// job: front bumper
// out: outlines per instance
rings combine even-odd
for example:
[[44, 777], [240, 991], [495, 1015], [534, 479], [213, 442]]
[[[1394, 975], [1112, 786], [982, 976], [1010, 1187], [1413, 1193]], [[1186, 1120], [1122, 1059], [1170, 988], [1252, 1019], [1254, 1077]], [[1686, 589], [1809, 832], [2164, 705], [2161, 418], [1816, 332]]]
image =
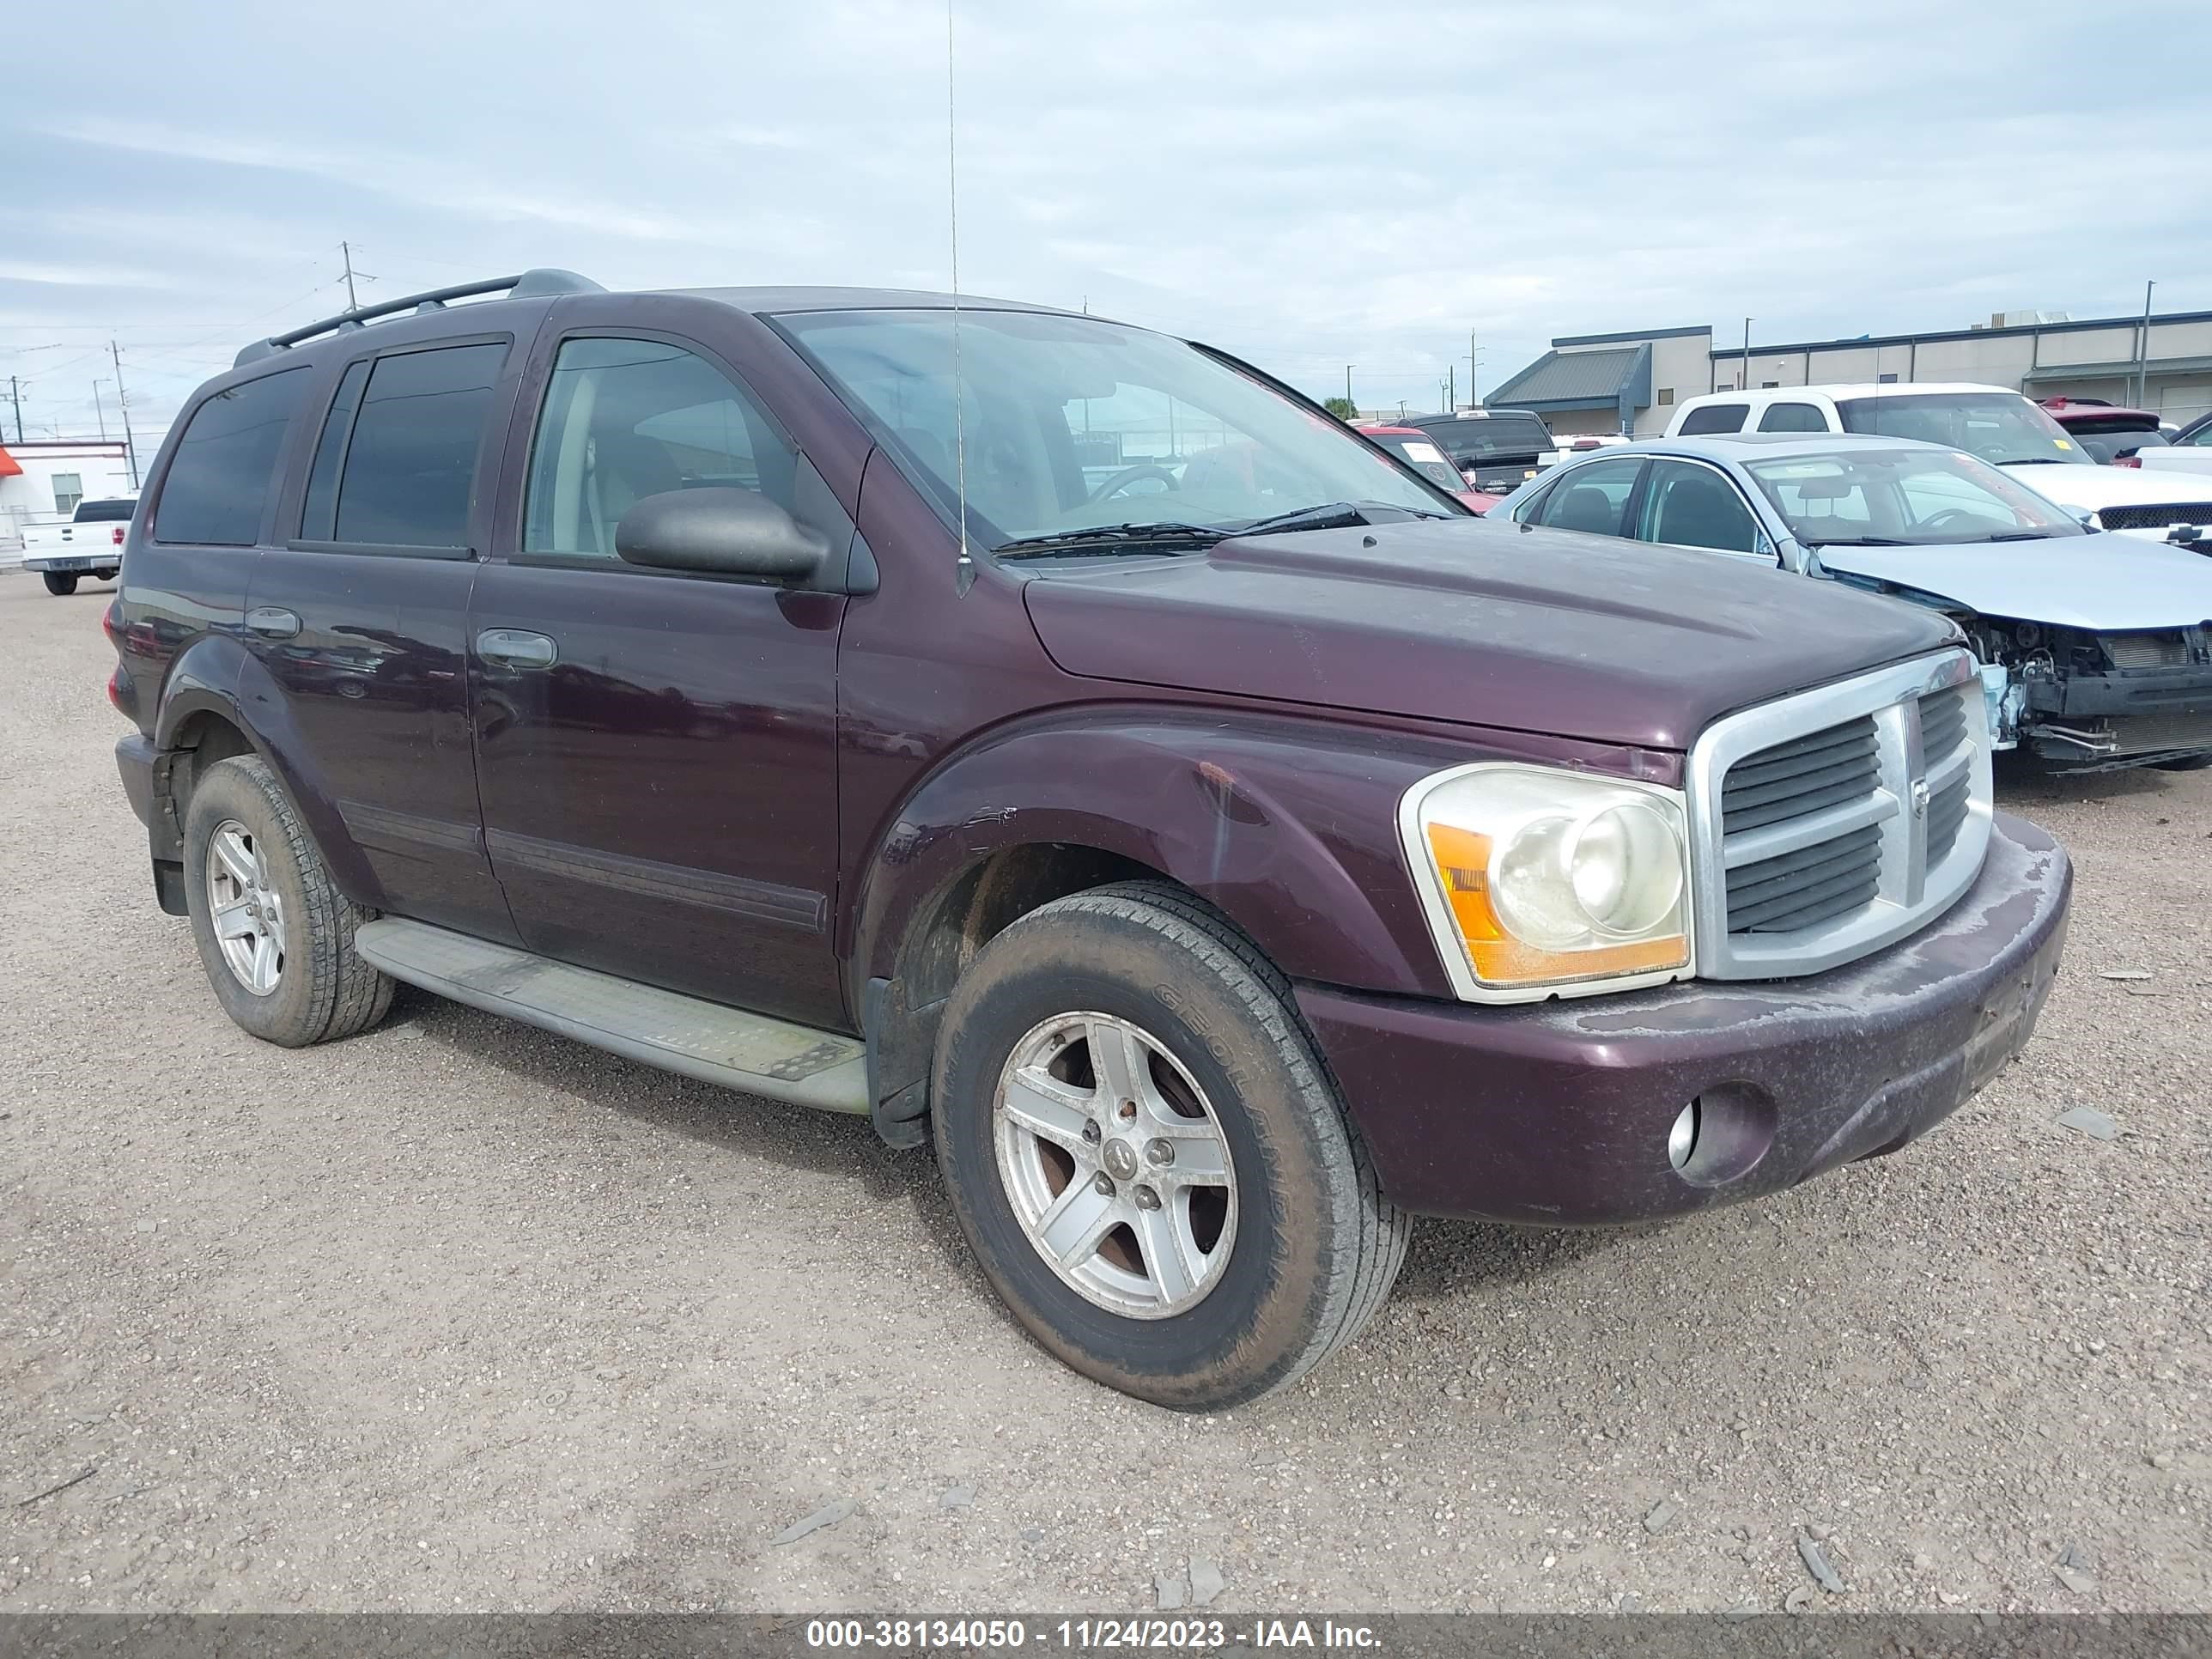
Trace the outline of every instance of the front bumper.
[[[1649, 991], [1510, 1008], [1482, 1008], [1300, 986], [1297, 1001], [1342, 1089], [1389, 1199], [1417, 1212], [1534, 1224], [1600, 1224], [1650, 1220], [1766, 1195], [1858, 1158], [1893, 1152], [1934, 1126], [1970, 1097], [2025, 1045], [2058, 969], [2072, 880], [2070, 862], [2055, 841], [2033, 824], [1999, 813], [1980, 877], [1948, 913], [1905, 940], [1844, 967], [1802, 979], [1753, 983], [1689, 982]], [[1678, 1170], [1668, 1158], [1668, 1134], [1687, 1103], [1701, 1097], [1729, 1156], [1721, 1171]]]

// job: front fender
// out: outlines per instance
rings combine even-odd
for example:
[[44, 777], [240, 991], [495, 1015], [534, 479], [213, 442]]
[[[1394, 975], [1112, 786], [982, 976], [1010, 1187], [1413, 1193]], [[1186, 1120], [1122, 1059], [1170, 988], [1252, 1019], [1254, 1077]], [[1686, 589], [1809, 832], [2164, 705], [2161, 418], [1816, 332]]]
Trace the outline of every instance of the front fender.
[[1485, 757], [1474, 746], [1273, 715], [1192, 714], [1144, 706], [1060, 711], [994, 730], [939, 764], [910, 794], [874, 848], [863, 874], [848, 947], [859, 979], [896, 977], [902, 942], [927, 903], [993, 854], [1015, 848], [1060, 844], [1095, 849], [1146, 865], [1188, 888], [1235, 921], [1288, 976], [1401, 994], [1446, 997], [1451, 994], [1397, 844], [1395, 812], [1406, 787], [1440, 767]]

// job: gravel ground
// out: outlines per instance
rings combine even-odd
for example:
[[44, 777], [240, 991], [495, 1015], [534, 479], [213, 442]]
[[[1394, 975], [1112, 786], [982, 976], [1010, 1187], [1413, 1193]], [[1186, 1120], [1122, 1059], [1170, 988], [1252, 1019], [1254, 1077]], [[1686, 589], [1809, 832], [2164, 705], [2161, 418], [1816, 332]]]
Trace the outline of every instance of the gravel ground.
[[[363, 1038], [299, 1054], [259, 1045], [228, 1024], [207, 989], [185, 927], [155, 908], [141, 835], [113, 776], [100, 585], [60, 601], [11, 572], [0, 585], [0, 1609], [1136, 1610], [1197, 1559], [1223, 1577], [1222, 1610], [1733, 1608], [2212, 1609], [2206, 1220], [2212, 1159], [2212, 772], [2007, 787], [2073, 849], [2081, 878], [2066, 972], [2026, 1058], [1928, 1142], [1769, 1202], [1656, 1229], [1588, 1235], [1425, 1224], [1395, 1299], [1361, 1343], [1288, 1395], [1233, 1414], [1184, 1418], [1123, 1400], [1059, 1369], [1019, 1335], [965, 1257], [926, 1155], [885, 1151], [864, 1124], [756, 1103], [417, 994]], [[2083, 1105], [2118, 1121], [2110, 1141], [2056, 1123]], [[1799, 1542], [1810, 1540], [1844, 1588], [1820, 1589]], [[779, 1544], [794, 1522], [850, 1504], [843, 1518]]]

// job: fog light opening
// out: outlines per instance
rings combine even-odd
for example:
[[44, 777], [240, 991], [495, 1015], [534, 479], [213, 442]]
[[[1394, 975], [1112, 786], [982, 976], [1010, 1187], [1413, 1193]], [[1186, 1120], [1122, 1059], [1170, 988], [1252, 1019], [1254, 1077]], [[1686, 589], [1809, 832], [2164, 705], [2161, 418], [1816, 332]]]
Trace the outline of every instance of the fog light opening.
[[1719, 1187], [1743, 1177], [1761, 1162], [1773, 1142], [1778, 1124], [1778, 1105], [1764, 1089], [1748, 1082], [1728, 1081], [1703, 1088], [1675, 1117], [1668, 1135], [1668, 1156], [1676, 1176], [1695, 1187]]
[[1668, 1152], [1670, 1166], [1680, 1172], [1687, 1165], [1695, 1152], [1698, 1135], [1700, 1114], [1698, 1102], [1693, 1098], [1678, 1115], [1669, 1131], [1668, 1140]]

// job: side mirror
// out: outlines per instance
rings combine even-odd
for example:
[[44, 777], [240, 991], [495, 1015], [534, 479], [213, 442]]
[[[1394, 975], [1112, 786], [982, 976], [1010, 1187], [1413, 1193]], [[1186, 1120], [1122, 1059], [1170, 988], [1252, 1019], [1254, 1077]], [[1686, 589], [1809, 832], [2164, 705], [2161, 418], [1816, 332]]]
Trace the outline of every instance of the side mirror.
[[826, 542], [759, 492], [741, 488], [711, 487], [664, 492], [639, 499], [623, 514], [616, 526], [616, 552], [623, 562], [653, 568], [753, 577], [782, 582], [799, 582], [821, 574], [830, 551]]

